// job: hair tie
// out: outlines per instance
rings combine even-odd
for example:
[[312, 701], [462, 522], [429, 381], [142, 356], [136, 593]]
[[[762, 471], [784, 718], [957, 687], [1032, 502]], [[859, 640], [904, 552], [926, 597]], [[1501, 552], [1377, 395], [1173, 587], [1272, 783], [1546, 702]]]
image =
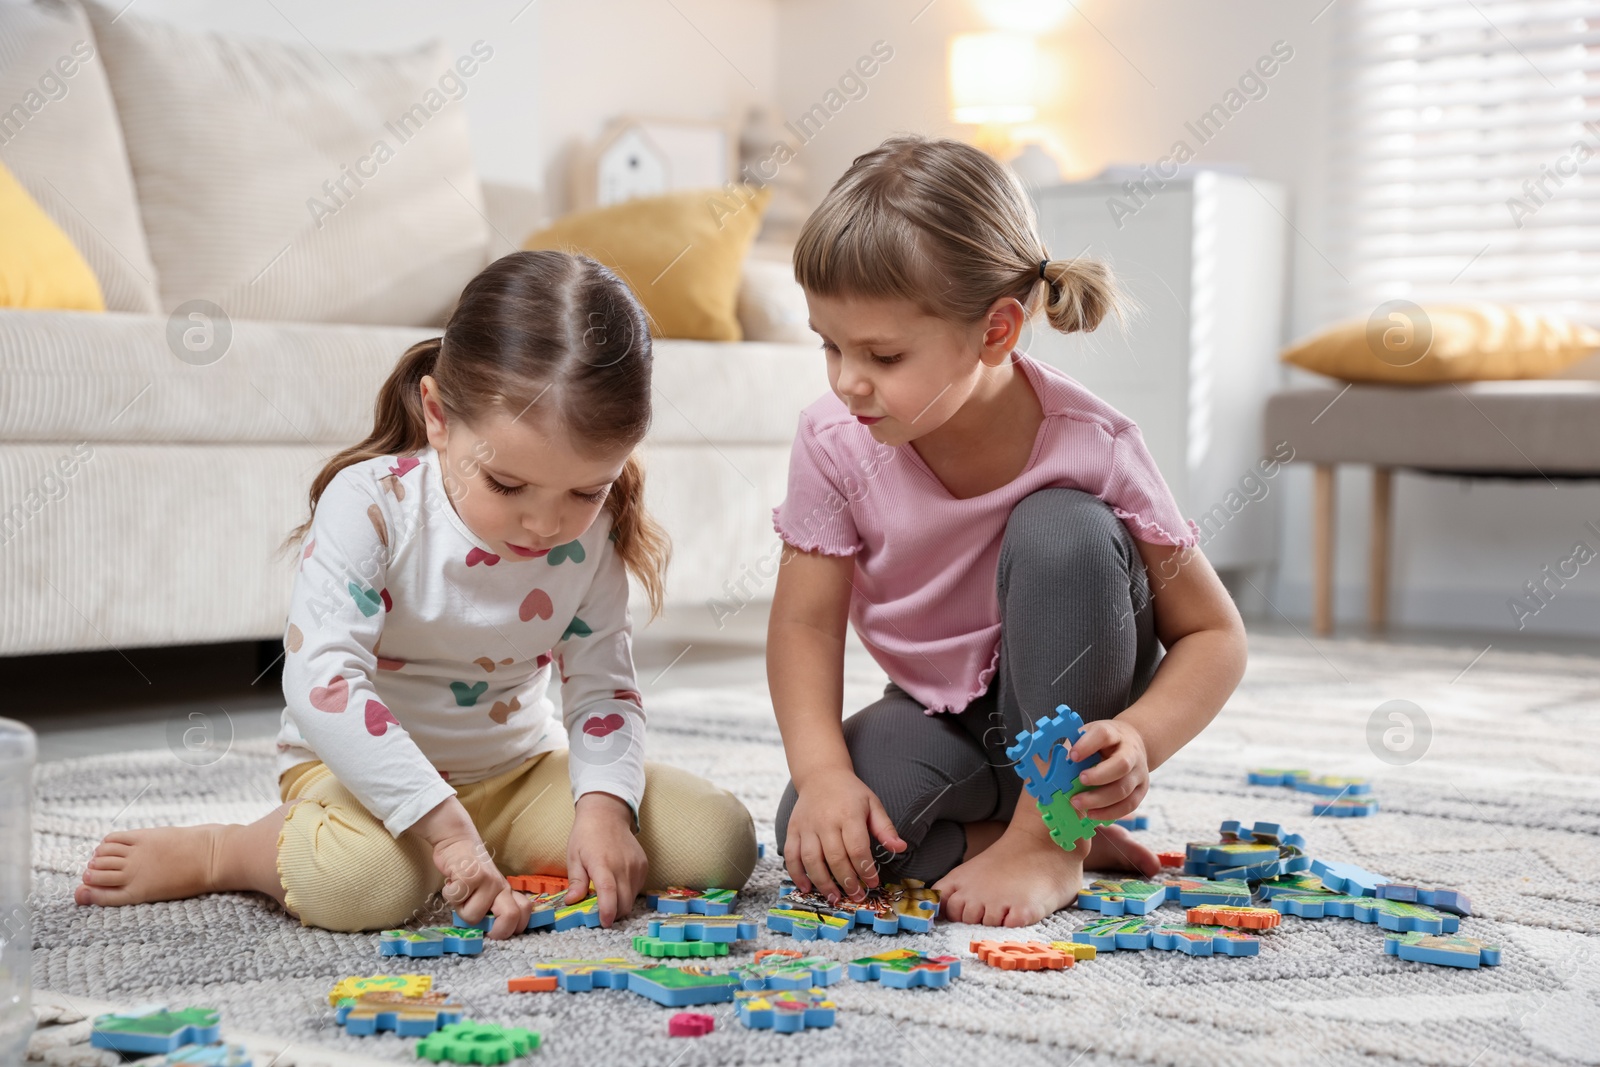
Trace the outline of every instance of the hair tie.
[[1046, 268], [1050, 260], [1046, 259], [1039, 262], [1039, 278], [1042, 280], [1047, 280], [1046, 275]]

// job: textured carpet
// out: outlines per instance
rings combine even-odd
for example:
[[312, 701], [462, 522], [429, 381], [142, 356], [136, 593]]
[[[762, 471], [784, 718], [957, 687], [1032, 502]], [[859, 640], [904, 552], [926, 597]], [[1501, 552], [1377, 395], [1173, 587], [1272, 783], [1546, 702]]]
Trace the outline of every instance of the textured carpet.
[[[1461, 932], [1503, 945], [1503, 966], [1465, 972], [1385, 957], [1378, 929], [1352, 921], [1287, 919], [1253, 959], [1193, 958], [1170, 952], [1115, 952], [1062, 973], [1001, 973], [970, 960], [953, 989], [899, 991], [846, 981], [831, 990], [842, 1009], [835, 1029], [789, 1036], [747, 1031], [719, 1004], [717, 1032], [701, 1040], [666, 1037], [667, 1011], [628, 993], [507, 995], [504, 982], [542, 957], [628, 955], [628, 937], [645, 931], [644, 908], [616, 930], [532, 934], [490, 946], [480, 958], [413, 961], [471, 1007], [470, 1018], [531, 1027], [547, 1037], [535, 1061], [550, 1064], [919, 1064], [1342, 1064], [1600, 1064], [1600, 659], [1490, 652], [1474, 663], [1475, 649], [1255, 639], [1247, 679], [1213, 726], [1154, 777], [1146, 840], [1159, 849], [1213, 837], [1221, 819], [1275, 820], [1306, 835], [1312, 854], [1359, 863], [1396, 879], [1464, 888], [1476, 907]], [[108, 828], [254, 818], [275, 804], [269, 744], [241, 745], [212, 767], [187, 767], [166, 750], [45, 764], [38, 778], [35, 982], [42, 988], [125, 1003], [162, 999], [213, 1004], [238, 1028], [415, 1063], [413, 1040], [346, 1037], [332, 1023], [325, 993], [339, 976], [382, 972], [375, 937], [304, 929], [263, 898], [237, 895], [119, 909], [78, 909], [69, 895], [94, 844]], [[651, 753], [727, 785], [751, 806], [763, 841], [786, 773], [763, 690], [666, 690], [652, 698]], [[1369, 819], [1312, 818], [1307, 795], [1245, 784], [1244, 768], [1263, 764], [1374, 776], [1385, 811]], [[1432, 722], [1426, 756], [1404, 767], [1381, 762], [1368, 750], [1368, 719], [1380, 703], [1413, 700]], [[982, 928], [939, 923], [931, 934], [889, 941], [864, 933], [817, 950], [844, 960], [899, 945], [961, 953]], [[781, 873], [770, 853], [745, 893], [744, 913], [760, 916]], [[1070, 909], [1016, 936], [1061, 939], [1091, 915]], [[866, 673], [848, 678], [848, 707], [870, 700], [881, 683]], [[757, 947], [795, 943], [764, 932]]]

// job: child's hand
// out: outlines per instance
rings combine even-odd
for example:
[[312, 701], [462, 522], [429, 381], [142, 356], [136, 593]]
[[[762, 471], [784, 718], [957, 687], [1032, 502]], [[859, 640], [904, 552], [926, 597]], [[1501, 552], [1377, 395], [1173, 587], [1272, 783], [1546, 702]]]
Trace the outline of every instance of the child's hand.
[[1143, 738], [1134, 727], [1116, 719], [1089, 722], [1070, 751], [1070, 758], [1077, 762], [1096, 752], [1102, 757], [1099, 763], [1081, 773], [1078, 780], [1089, 788], [1073, 797], [1072, 803], [1081, 814], [1096, 820], [1111, 820], [1128, 815], [1135, 811], [1149, 790], [1148, 758]]
[[610, 794], [592, 791], [578, 798], [568, 848], [569, 888], [565, 903], [577, 903], [586, 897], [591, 883], [597, 897], [601, 924], [608, 929], [617, 917], [631, 912], [644, 883], [649, 862], [632, 831], [632, 810], [626, 802]]
[[798, 890], [819, 892], [834, 901], [843, 896], [858, 901], [865, 899], [865, 889], [879, 885], [877, 866], [872, 853], [872, 837], [893, 853], [903, 852], [908, 846], [899, 835], [877, 795], [853, 773], [847, 770], [808, 780], [804, 791], [800, 792], [789, 819], [784, 850], [786, 868]]
[[495, 919], [486, 935], [491, 939], [505, 939], [526, 930], [531, 910], [529, 896], [512, 890], [503, 874], [497, 868], [482, 841], [475, 832], [471, 836], [443, 840], [435, 844], [433, 856], [435, 866], [447, 877], [441, 895], [466, 922], [475, 923], [492, 911]]

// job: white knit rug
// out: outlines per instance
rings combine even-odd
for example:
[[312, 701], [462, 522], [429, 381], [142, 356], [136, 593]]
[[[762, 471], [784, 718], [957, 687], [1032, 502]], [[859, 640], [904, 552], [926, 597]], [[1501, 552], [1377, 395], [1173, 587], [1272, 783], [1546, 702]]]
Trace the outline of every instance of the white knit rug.
[[[1471, 972], [1387, 958], [1378, 929], [1344, 919], [1286, 920], [1253, 959], [1191, 958], [1170, 952], [1113, 952], [1063, 973], [1001, 973], [970, 960], [952, 989], [899, 991], [847, 980], [831, 989], [841, 1009], [835, 1028], [789, 1036], [744, 1030], [726, 1004], [713, 1007], [718, 1029], [705, 1039], [669, 1039], [666, 1010], [625, 992], [506, 994], [505, 980], [552, 956], [630, 956], [629, 937], [645, 930], [644, 908], [616, 929], [532, 934], [492, 945], [479, 958], [412, 961], [471, 1007], [469, 1018], [535, 1028], [546, 1038], [534, 1061], [552, 1065], [905, 1064], [1341, 1064], [1541, 1065], [1600, 1064], [1600, 660], [1491, 652], [1467, 669], [1477, 650], [1257, 638], [1246, 681], [1210, 730], [1154, 776], [1146, 840], [1159, 849], [1212, 838], [1221, 819], [1274, 820], [1306, 835], [1313, 855], [1356, 862], [1396, 879], [1466, 889], [1476, 909], [1461, 932], [1502, 944], [1504, 964]], [[78, 909], [69, 898], [91, 848], [108, 828], [254, 819], [275, 804], [269, 744], [249, 744], [209, 767], [190, 768], [164, 750], [46, 764], [38, 774], [35, 983], [45, 989], [122, 1003], [162, 1000], [219, 1006], [226, 1026], [415, 1064], [414, 1039], [346, 1037], [333, 1025], [325, 993], [340, 976], [399, 970], [380, 961], [375, 937], [305, 929], [264, 898], [236, 895], [119, 909]], [[652, 699], [651, 754], [721, 782], [749, 803], [770, 853], [743, 896], [746, 915], [761, 915], [781, 876], [770, 846], [772, 812], [787, 775], [764, 691], [670, 690]], [[1312, 819], [1307, 795], [1245, 784], [1245, 768], [1265, 764], [1374, 776], [1385, 811], [1365, 820]], [[1383, 764], [1368, 751], [1367, 722], [1375, 707], [1396, 697], [1415, 701], [1432, 721], [1427, 755], [1407, 767]], [[811, 943], [842, 960], [901, 945], [966, 955], [968, 941], [992, 931], [940, 923], [931, 934], [889, 941], [860, 931], [845, 944]], [[1015, 936], [1062, 939], [1092, 915], [1071, 909]], [[855, 675], [846, 688], [850, 708], [872, 699], [882, 680]], [[765, 932], [754, 947], [794, 945]]]

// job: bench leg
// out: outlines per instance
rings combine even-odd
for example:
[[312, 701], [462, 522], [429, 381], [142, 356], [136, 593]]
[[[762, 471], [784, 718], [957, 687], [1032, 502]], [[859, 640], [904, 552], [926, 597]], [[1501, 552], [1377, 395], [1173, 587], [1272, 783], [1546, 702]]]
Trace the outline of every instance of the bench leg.
[[1389, 566], [1392, 517], [1392, 468], [1374, 467], [1373, 472], [1371, 509], [1371, 527], [1369, 537], [1368, 622], [1371, 632], [1381, 632], [1386, 629], [1389, 585]]
[[1315, 464], [1314, 479], [1313, 545], [1313, 589], [1312, 622], [1314, 632], [1319, 635], [1330, 635], [1334, 628], [1333, 595], [1336, 466], [1330, 464]]

